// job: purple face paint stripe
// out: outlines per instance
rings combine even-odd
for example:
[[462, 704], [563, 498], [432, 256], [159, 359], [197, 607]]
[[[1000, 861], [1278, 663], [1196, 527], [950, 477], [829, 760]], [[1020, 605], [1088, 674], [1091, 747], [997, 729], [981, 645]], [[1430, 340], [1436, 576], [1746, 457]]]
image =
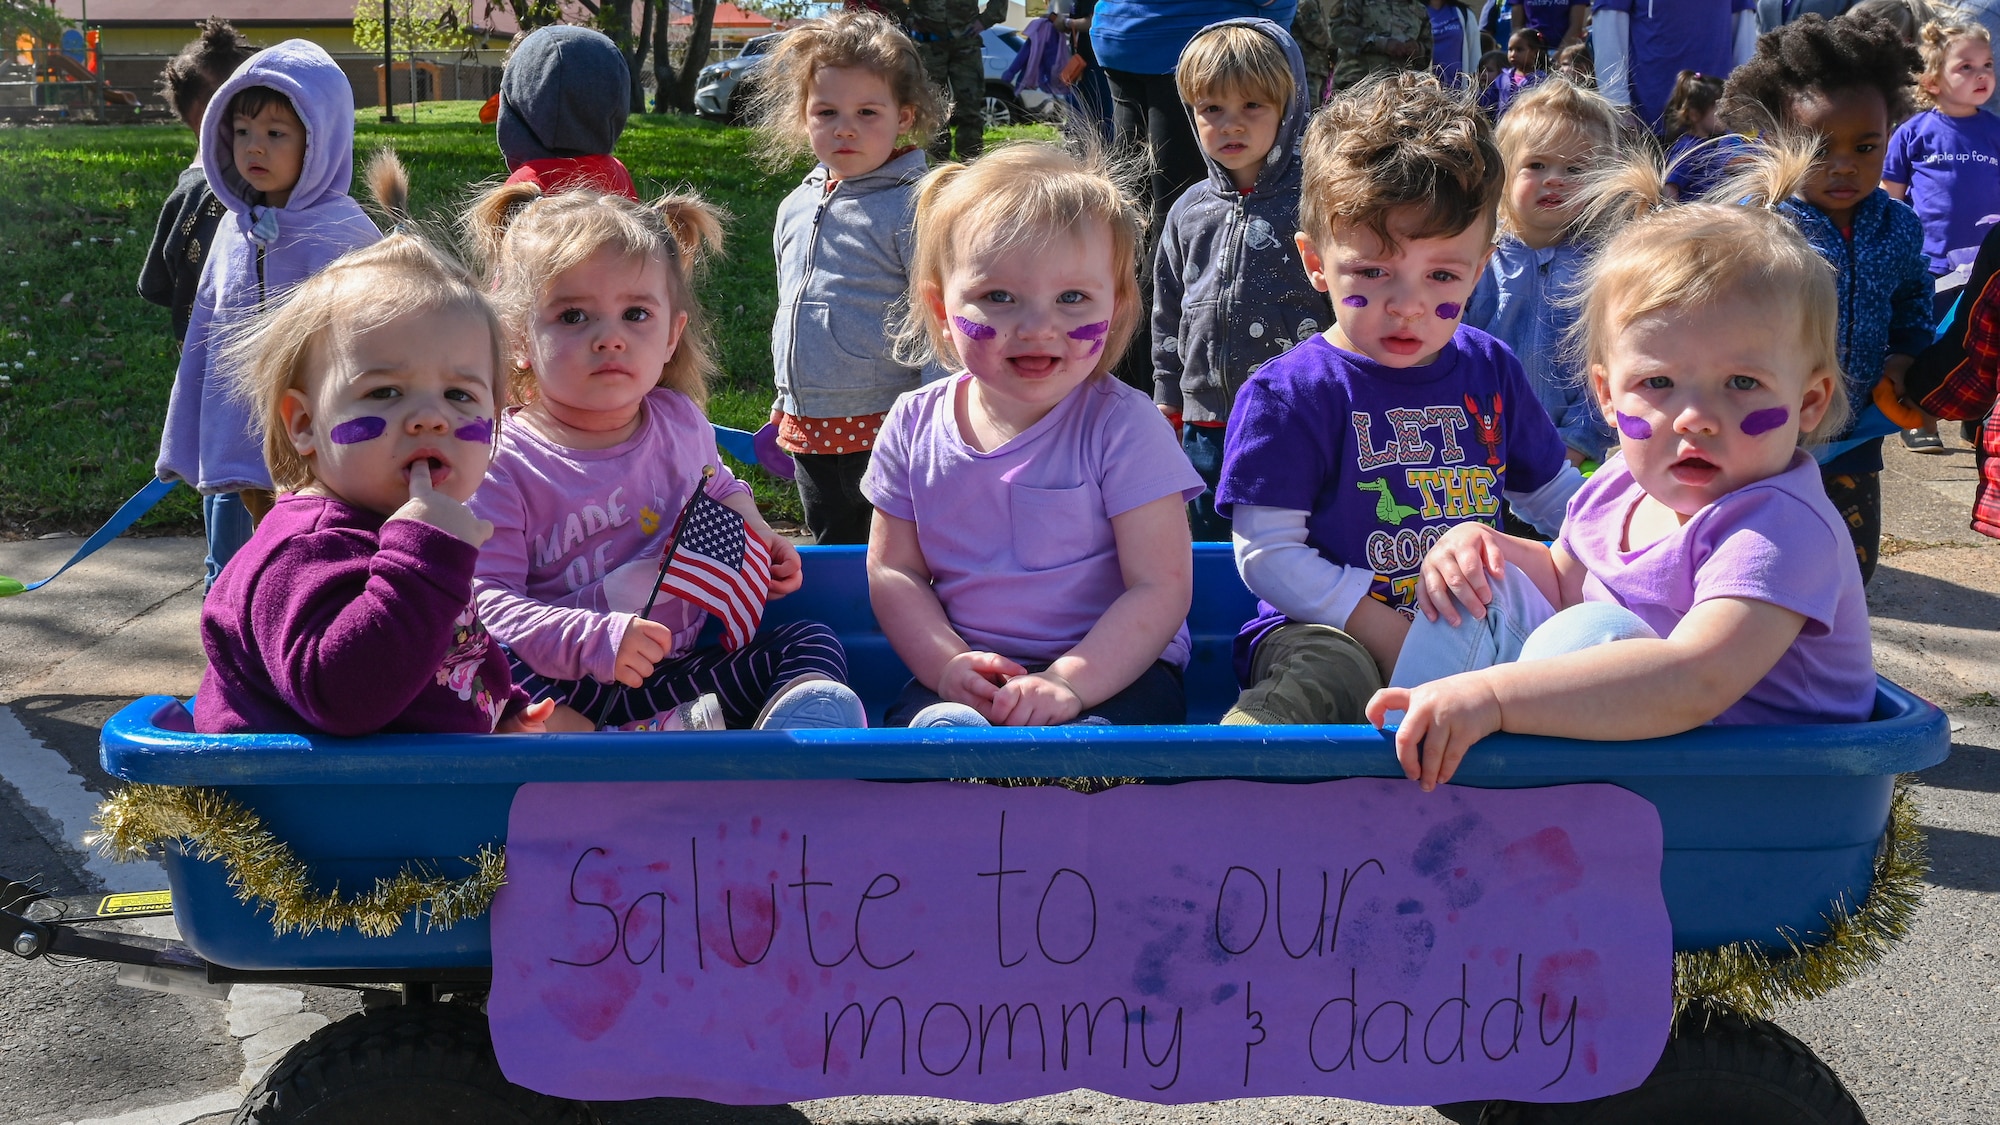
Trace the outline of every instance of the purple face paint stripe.
[[1368, 307], [1369, 301], [1364, 295], [1355, 294], [1341, 298], [1341, 304], [1347, 307], [1358, 308], [1363, 308]]
[[479, 418], [466, 423], [455, 430], [453, 436], [459, 440], [490, 444], [492, 440], [493, 430], [493, 423], [491, 419]]
[[1109, 320], [1085, 325], [1072, 330], [1067, 333], [1070, 339], [1100, 341], [1108, 334]]
[[1649, 440], [1653, 435], [1652, 427], [1646, 420], [1626, 415], [1621, 412], [1616, 412], [1616, 418], [1619, 429], [1625, 436], [1638, 440]]
[[1743, 418], [1740, 424], [1741, 431], [1747, 436], [1757, 436], [1778, 428], [1786, 423], [1790, 417], [1788, 408], [1781, 406], [1751, 412]]
[[954, 325], [969, 339], [984, 341], [994, 339], [997, 335], [997, 331], [990, 326], [973, 321], [960, 316], [954, 315], [952, 319]]
[[365, 416], [346, 421], [333, 427], [329, 433], [330, 440], [338, 444], [353, 444], [374, 439], [381, 436], [386, 430], [386, 420], [376, 416]]
[[1447, 302], [1438, 305], [1435, 309], [1436, 316], [1441, 319], [1451, 320], [1459, 317], [1462, 311], [1462, 304]]

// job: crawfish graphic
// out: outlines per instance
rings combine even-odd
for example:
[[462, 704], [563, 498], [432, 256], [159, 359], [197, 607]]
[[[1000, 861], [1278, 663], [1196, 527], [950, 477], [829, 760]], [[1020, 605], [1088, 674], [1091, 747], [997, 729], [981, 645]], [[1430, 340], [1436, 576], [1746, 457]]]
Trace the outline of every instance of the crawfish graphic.
[[1490, 413], [1482, 412], [1474, 397], [1468, 394], [1464, 396], [1464, 402], [1474, 421], [1479, 441], [1485, 446], [1488, 452], [1486, 464], [1490, 466], [1498, 466], [1502, 463], [1498, 455], [1501, 434], [1499, 421], [1503, 410], [1503, 401], [1500, 393], [1495, 392], [1492, 397], [1492, 409]]

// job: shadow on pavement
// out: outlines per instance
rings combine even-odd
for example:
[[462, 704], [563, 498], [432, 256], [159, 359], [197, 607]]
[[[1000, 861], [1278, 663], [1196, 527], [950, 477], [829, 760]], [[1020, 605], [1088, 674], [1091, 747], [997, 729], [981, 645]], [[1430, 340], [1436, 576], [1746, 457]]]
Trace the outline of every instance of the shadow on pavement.
[[1944, 762], [1916, 775], [1926, 787], [1972, 792], [2000, 793], [2000, 751], [1987, 746], [1953, 743], [1950, 757]]
[[64, 757], [92, 791], [103, 793], [117, 788], [124, 783], [105, 775], [99, 764], [99, 735], [104, 722], [133, 700], [121, 696], [49, 695], [21, 696], [7, 705], [32, 736]]
[[1915, 572], [1896, 568], [1894, 559], [1887, 559], [1868, 588], [1870, 614], [1875, 617], [1917, 624], [1934, 624], [1976, 629], [2000, 630], [2000, 596]]
[[1938, 886], [1978, 892], [2000, 892], [2000, 837], [1962, 830], [1926, 827], [1925, 834], [1932, 865], [1927, 881]]

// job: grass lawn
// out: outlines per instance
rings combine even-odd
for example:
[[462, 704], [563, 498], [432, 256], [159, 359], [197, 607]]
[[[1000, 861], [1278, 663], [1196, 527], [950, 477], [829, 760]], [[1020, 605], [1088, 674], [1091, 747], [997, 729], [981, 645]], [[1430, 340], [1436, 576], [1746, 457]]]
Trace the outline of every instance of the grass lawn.
[[[160, 204], [193, 154], [193, 136], [179, 126], [0, 128], [0, 358], [0, 532], [91, 531], [149, 478], [177, 358], [167, 311], [139, 299], [135, 287]], [[645, 190], [690, 185], [733, 214], [726, 256], [711, 269], [700, 294], [714, 324], [723, 374], [713, 389], [710, 414], [722, 424], [754, 429], [765, 420], [772, 395], [768, 335], [777, 300], [770, 234], [776, 208], [804, 168], [766, 176], [749, 157], [747, 131], [689, 118], [634, 115], [616, 152]], [[472, 188], [504, 172], [490, 128], [476, 122], [477, 102], [425, 103], [415, 124], [379, 124], [373, 108], [356, 114], [359, 159], [385, 144], [394, 144], [411, 172], [413, 213], [446, 223]], [[198, 531], [199, 507], [192, 490], [178, 489], [138, 526], [157, 531]], [[759, 500], [774, 517], [797, 517], [796, 495], [789, 483], [751, 472]], [[989, 136], [989, 144], [1019, 136], [1052, 135], [1046, 127], [1028, 125]]]

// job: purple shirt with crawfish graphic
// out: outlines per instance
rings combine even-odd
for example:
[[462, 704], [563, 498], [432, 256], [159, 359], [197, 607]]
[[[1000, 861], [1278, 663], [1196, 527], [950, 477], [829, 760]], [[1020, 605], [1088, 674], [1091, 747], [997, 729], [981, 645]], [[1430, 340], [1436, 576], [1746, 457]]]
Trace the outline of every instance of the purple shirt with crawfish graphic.
[[[1252, 374], [1237, 397], [1227, 431], [1217, 510], [1228, 516], [1236, 503], [1308, 512], [1307, 543], [1334, 564], [1369, 568], [1375, 574], [1369, 596], [1409, 615], [1424, 554], [1449, 527], [1471, 519], [1499, 526], [1502, 491], [1533, 492], [1554, 479], [1565, 464], [1564, 445], [1513, 354], [1497, 338], [1462, 325], [1434, 361], [1422, 367], [1390, 368], [1315, 335]], [[1262, 602], [1239, 638], [1239, 672], [1251, 645], [1287, 618]]]

